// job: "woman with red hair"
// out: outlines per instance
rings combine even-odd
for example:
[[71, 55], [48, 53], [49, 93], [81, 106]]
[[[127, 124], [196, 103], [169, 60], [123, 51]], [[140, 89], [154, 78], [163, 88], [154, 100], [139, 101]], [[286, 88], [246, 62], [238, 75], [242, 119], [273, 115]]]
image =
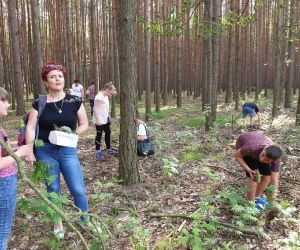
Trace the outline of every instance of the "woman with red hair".
[[[31, 161], [36, 160], [45, 162], [47, 174], [54, 179], [51, 183], [46, 183], [48, 192], [54, 192], [60, 196], [60, 173], [62, 173], [67, 185], [74, 200], [75, 205], [83, 212], [87, 212], [88, 206], [82, 171], [80, 162], [78, 158], [77, 147], [71, 147], [59, 145], [50, 142], [49, 137], [50, 132], [59, 127], [65, 126], [70, 128], [75, 134], [80, 134], [87, 130], [88, 126], [88, 121], [86, 111], [81, 99], [64, 92], [66, 70], [61, 64], [51, 61], [42, 67], [41, 76], [48, 91], [46, 105], [38, 121], [39, 129], [38, 139], [44, 142], [43, 146], [35, 148], [35, 155], [31, 154]], [[35, 139], [38, 111], [38, 98], [33, 101], [26, 130], [26, 144], [32, 144]], [[61, 218], [57, 217], [54, 226], [54, 234], [59, 238], [64, 238], [64, 231]], [[82, 216], [81, 219], [84, 222], [88, 222], [88, 216]]]

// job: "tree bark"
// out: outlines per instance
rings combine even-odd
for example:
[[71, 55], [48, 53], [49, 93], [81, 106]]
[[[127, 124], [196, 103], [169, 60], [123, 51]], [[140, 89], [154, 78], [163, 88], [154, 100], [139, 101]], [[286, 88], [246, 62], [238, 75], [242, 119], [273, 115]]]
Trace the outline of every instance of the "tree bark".
[[4, 67], [3, 63], [2, 50], [0, 45], [0, 86], [3, 87], [4, 87]]
[[211, 110], [212, 122], [216, 121], [217, 103], [217, 91], [219, 80], [219, 63], [220, 37], [220, 32], [221, 12], [221, 5], [218, 0], [213, 0], [212, 3], [212, 20], [214, 24], [213, 28], [215, 31], [214, 35], [212, 37], [212, 91], [211, 106]]
[[140, 178], [138, 170], [137, 161], [136, 122], [137, 98], [137, 78], [136, 55], [136, 48], [135, 44], [136, 40], [135, 27], [135, 0], [116, 0], [116, 9], [118, 28], [117, 38], [118, 42], [119, 53], [120, 79], [122, 83], [120, 86], [120, 134], [120, 152], [119, 173], [119, 177], [125, 185], [132, 185], [140, 182]]
[[280, 102], [279, 98], [280, 84], [281, 86], [280, 80], [281, 82], [282, 69], [281, 64], [282, 64], [281, 60], [282, 56], [282, 45], [281, 40], [282, 42], [281, 34], [280, 29], [281, 31], [282, 21], [282, 9], [276, 4], [277, 11], [276, 15], [275, 28], [275, 73], [276, 71], [275, 79], [273, 87], [273, 98], [272, 117], [273, 119], [278, 116], [278, 111]]
[[285, 98], [284, 107], [287, 108], [291, 108], [292, 98], [292, 89], [294, 84], [295, 74], [295, 68], [296, 64], [295, 62], [296, 58], [295, 51], [295, 40], [296, 36], [295, 32], [296, 20], [295, 14], [296, 6], [296, 0], [291, 0], [290, 12], [289, 17], [289, 24], [288, 33], [289, 31], [288, 37], [289, 35], [288, 44], [288, 56], [287, 71], [287, 75], [285, 85]]
[[91, 0], [90, 3], [90, 15], [91, 13], [90, 19], [91, 17], [90, 23], [91, 27], [90, 28], [91, 36], [91, 40], [92, 58], [93, 58], [92, 65], [92, 71], [93, 78], [95, 81], [95, 93], [97, 93], [99, 89], [99, 74], [98, 55], [97, 37], [96, 28], [96, 7], [95, 0]]
[[[145, 117], [147, 121], [150, 117], [151, 111], [151, 80], [150, 69], [151, 65], [150, 54], [150, 35], [149, 31], [145, 31], [144, 35], [145, 37], [145, 43], [144, 41], [145, 47], [145, 61], [144, 65], [145, 69], [145, 79], [146, 99], [146, 104]], [[145, 16], [144, 29], [147, 29], [149, 26], [150, 15], [149, 6], [149, 0], [145, 0], [144, 3], [144, 14]]]
[[[183, 37], [180, 35], [178, 35], [177, 38], [177, 42], [176, 46], [177, 50], [177, 68], [176, 91], [176, 104], [177, 108], [180, 108], [182, 105], [182, 52], [183, 54], [182, 47], [182, 43]], [[176, 15], [179, 16], [180, 6], [181, 1], [179, 0], [177, 0], [176, 7]], [[182, 19], [182, 23], [184, 22]]]
[[73, 49], [72, 36], [70, 18], [70, 12], [71, 4], [70, 0], [65, 0], [65, 21], [67, 37], [67, 42], [66, 40], [67, 48], [66, 46], [67, 53], [68, 77], [66, 82], [66, 86], [69, 87], [71, 87], [73, 82], [75, 78], [74, 68]]
[[14, 82], [17, 105], [17, 115], [23, 115], [25, 112], [24, 94], [24, 90], [22, 80], [21, 61], [20, 57], [19, 36], [19, 32], [18, 28], [16, 12], [17, 12], [16, 4], [16, 0], [9, 0], [8, 3], [8, 7], [9, 23], [10, 33], [12, 44], [13, 74], [14, 78]]
[[34, 71], [33, 73], [35, 74], [33, 79], [35, 80], [33, 85], [34, 95], [36, 96], [39, 94], [46, 94], [46, 89], [44, 84], [41, 79], [40, 73], [43, 65], [43, 61], [41, 45], [40, 31], [39, 20], [39, 15], [38, 0], [31, 0], [31, 15], [32, 23], [33, 39], [33, 43], [32, 45], [34, 49], [34, 56], [36, 63], [35, 65], [34, 63]]

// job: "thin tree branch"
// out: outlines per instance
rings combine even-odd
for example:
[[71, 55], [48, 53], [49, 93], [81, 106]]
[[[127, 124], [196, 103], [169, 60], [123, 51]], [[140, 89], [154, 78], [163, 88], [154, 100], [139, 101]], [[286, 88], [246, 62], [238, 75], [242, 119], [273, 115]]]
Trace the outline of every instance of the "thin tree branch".
[[[227, 223], [222, 221], [210, 219], [205, 219], [204, 221], [207, 223], [215, 223], [219, 225], [224, 227], [233, 229], [239, 231], [243, 233], [259, 236], [263, 237], [267, 237], [266, 236], [263, 232], [257, 230], [257, 229], [245, 227], [242, 227]], [[162, 214], [158, 215], [149, 215], [152, 217], [161, 218], [165, 217], [174, 218], [182, 218], [186, 220], [192, 220], [194, 219], [190, 216], [177, 214]]]
[[44, 202], [57, 213], [60, 215], [67, 224], [78, 236], [83, 244], [85, 249], [88, 250], [89, 248], [88, 244], [87, 243], [82, 235], [76, 227], [71, 223], [69, 218], [67, 214], [65, 213], [60, 209], [44, 195], [41, 191], [36, 188], [34, 183], [29, 179], [25, 173], [24, 169], [24, 165], [25, 165], [24, 161], [19, 157], [9, 148], [7, 144], [0, 140], [0, 144], [8, 153], [11, 156], [16, 160], [20, 176], [22, 181], [26, 183], [42, 200]]

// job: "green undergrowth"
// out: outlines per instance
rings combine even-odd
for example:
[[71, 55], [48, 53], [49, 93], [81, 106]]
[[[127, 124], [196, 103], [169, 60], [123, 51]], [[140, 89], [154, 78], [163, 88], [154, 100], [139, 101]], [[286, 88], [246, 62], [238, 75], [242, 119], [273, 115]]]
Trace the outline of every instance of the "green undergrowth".
[[[185, 105], [179, 108], [178, 108], [175, 106], [163, 106], [160, 110], [159, 112], [152, 111], [150, 115], [150, 120], [156, 121], [157, 120], [162, 120], [174, 117], [177, 119], [183, 117], [187, 114], [194, 113], [199, 113], [199, 107], [194, 105]], [[145, 108], [140, 108], [139, 111], [141, 115], [141, 117], [145, 117]]]
[[198, 149], [188, 149], [181, 155], [180, 160], [183, 162], [196, 161], [200, 162], [208, 156], [205, 153], [205, 152], [197, 150]]
[[176, 122], [177, 125], [186, 126], [192, 128], [196, 128], [198, 129], [204, 127], [205, 123], [205, 119], [202, 115], [201, 117], [185, 117], [178, 120]]

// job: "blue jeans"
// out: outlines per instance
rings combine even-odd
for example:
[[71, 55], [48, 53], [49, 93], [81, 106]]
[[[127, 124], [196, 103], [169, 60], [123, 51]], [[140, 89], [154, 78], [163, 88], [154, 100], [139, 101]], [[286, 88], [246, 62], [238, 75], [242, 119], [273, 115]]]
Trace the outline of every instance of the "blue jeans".
[[[35, 155], [36, 159], [44, 162], [47, 166], [47, 175], [56, 177], [54, 181], [51, 184], [47, 185], [47, 192], [54, 192], [60, 195], [60, 174], [61, 172], [73, 198], [75, 204], [82, 212], [86, 212], [88, 210], [88, 206], [86, 194], [81, 166], [78, 157], [77, 152], [77, 148], [68, 147], [60, 146], [49, 143], [45, 143], [44, 146], [35, 148]], [[82, 216], [81, 219], [85, 221], [86, 216]]]
[[11, 232], [13, 221], [14, 214], [16, 203], [16, 188], [17, 178], [16, 174], [11, 176], [5, 177], [0, 177], [0, 250], [6, 250], [6, 248], [7, 240]]

